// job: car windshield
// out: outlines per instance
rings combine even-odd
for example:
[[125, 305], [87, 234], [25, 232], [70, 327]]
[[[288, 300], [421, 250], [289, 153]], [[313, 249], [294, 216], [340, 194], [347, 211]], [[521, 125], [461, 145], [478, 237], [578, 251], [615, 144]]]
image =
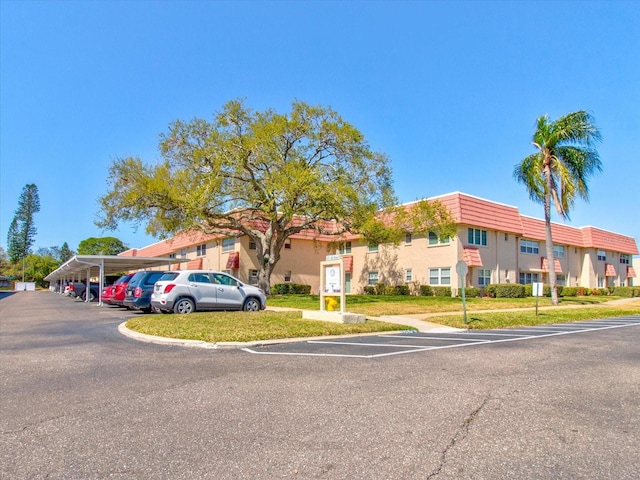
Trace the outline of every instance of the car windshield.
[[162, 275], [159, 279], [159, 281], [165, 280], [167, 281], [171, 281], [175, 279], [178, 275], [178, 272], [170, 272]]

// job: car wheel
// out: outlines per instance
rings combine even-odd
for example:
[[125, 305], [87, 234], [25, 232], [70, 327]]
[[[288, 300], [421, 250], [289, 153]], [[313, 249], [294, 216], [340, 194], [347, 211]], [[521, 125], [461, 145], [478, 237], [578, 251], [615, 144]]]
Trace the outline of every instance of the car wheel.
[[255, 298], [251, 297], [251, 298], [246, 299], [243, 306], [243, 310], [246, 311], [259, 311], [260, 309], [260, 302]]
[[189, 314], [195, 311], [195, 304], [191, 299], [187, 298], [181, 298], [175, 303], [174, 308], [174, 312], [178, 314]]
[[[88, 292], [89, 298], [88, 302], [92, 302], [94, 301], [96, 297], [94, 293], [95, 292], [90, 291]], [[87, 297], [87, 292], [85, 291], [80, 297], [82, 301], [86, 301], [87, 300], [86, 295]]]

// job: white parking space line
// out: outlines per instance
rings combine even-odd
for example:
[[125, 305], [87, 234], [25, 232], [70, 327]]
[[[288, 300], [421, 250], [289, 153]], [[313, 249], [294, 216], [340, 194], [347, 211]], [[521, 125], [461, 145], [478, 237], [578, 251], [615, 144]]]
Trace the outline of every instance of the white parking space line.
[[[285, 351], [270, 351], [247, 348], [242, 349], [250, 353], [265, 355], [309, 356], [332, 357], [361, 358], [375, 358], [427, 351], [440, 350], [497, 343], [503, 343], [581, 333], [629, 327], [634, 326], [640, 326], [640, 316], [618, 318], [611, 321], [604, 320], [589, 322], [581, 322], [580, 327], [576, 323], [564, 325], [556, 324], [543, 327], [530, 327], [514, 329], [503, 329], [491, 331], [468, 331], [440, 336], [436, 335], [404, 334], [393, 335], [383, 334], [370, 337], [382, 339], [412, 339], [412, 343], [408, 344], [373, 342], [364, 343], [337, 339], [333, 340], [312, 340], [295, 344], [297, 348], [331, 346], [339, 348], [360, 347], [383, 350], [394, 349], [390, 351], [368, 354], [318, 352], [302, 352], [286, 351], [287, 347], [280, 347]], [[443, 342], [453, 342], [449, 345], [423, 345], [418, 343], [423, 340], [427, 341], [432, 340]], [[493, 339], [480, 339], [468, 338], [469, 336], [500, 337]]]
[[419, 336], [413, 335], [381, 335], [377, 338], [400, 338], [423, 339], [427, 339], [447, 341], [463, 341], [481, 343], [484, 341], [482, 340], [461, 338], [445, 337]]

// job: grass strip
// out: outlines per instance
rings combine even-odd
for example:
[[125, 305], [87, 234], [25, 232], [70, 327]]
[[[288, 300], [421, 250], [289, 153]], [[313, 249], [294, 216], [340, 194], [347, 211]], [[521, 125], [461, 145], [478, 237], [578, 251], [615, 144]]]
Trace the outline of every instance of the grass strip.
[[[346, 299], [346, 311], [372, 316], [395, 315], [409, 315], [414, 314], [462, 311], [462, 302], [460, 298], [444, 297], [368, 295], [349, 295]], [[534, 297], [525, 298], [466, 298], [467, 311], [476, 311], [500, 309], [525, 308], [535, 307], [536, 301]], [[269, 297], [267, 302], [269, 306], [296, 308], [311, 310], [320, 310], [319, 295], [274, 295]], [[598, 305], [621, 297], [584, 296], [586, 297], [563, 297], [559, 298], [561, 306], [586, 305]], [[551, 298], [543, 297], [538, 299], [539, 307], [552, 306]]]
[[277, 339], [324, 336], [406, 330], [411, 330], [411, 327], [371, 320], [358, 324], [346, 324], [302, 319], [302, 312], [284, 312], [263, 311], [259, 312], [205, 312], [186, 315], [144, 315], [128, 320], [126, 326], [130, 329], [140, 333], [164, 337], [204, 341], [212, 343], [223, 342], [245, 342]]
[[542, 310], [536, 315], [535, 311], [528, 310], [503, 312], [477, 312], [467, 313], [468, 326], [464, 324], [464, 319], [462, 314], [436, 316], [426, 319], [431, 322], [458, 328], [479, 329], [489, 329], [508, 328], [570, 322], [633, 315], [640, 315], [640, 303], [624, 305], [571, 308], [562, 308]]

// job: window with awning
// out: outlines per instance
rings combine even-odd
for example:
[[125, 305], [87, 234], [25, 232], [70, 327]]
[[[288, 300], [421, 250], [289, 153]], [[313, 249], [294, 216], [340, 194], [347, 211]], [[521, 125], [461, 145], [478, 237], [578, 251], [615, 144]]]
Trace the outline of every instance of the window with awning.
[[468, 267], [472, 267], [477, 266], [482, 267], [483, 265], [481, 257], [478, 248], [472, 247], [463, 247], [463, 258]]
[[[548, 261], [547, 257], [541, 257], [541, 268], [543, 272], [548, 272], [549, 270]], [[555, 273], [564, 273], [560, 262], [558, 258], [554, 258], [554, 263]]]
[[239, 267], [239, 252], [231, 252], [228, 257], [226, 267], [226, 269], [238, 269]]

